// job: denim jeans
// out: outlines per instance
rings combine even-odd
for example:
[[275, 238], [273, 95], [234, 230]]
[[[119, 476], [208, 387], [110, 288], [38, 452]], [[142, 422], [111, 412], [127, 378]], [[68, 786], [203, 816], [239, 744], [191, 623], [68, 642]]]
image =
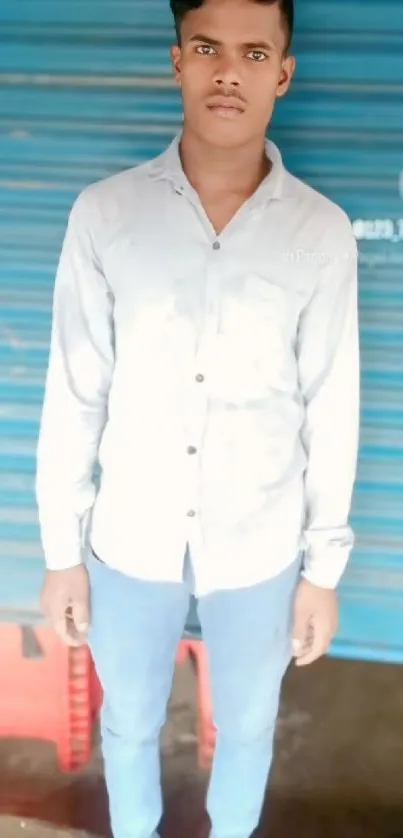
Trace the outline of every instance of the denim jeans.
[[[101, 725], [102, 744], [113, 834], [115, 838], [156, 838], [162, 811], [159, 742], [171, 689], [177, 646], [182, 634], [188, 611], [191, 590], [187, 578], [181, 583], [149, 582], [130, 578], [108, 567], [93, 556], [89, 559], [92, 617], [89, 640], [96, 667], [104, 692]], [[272, 757], [273, 739], [282, 679], [291, 657], [290, 628], [295, 588], [299, 577], [300, 561], [296, 562], [275, 579], [249, 588], [221, 591], [199, 598], [198, 612], [208, 653], [217, 743], [207, 802], [214, 838], [249, 838], [259, 822]]]

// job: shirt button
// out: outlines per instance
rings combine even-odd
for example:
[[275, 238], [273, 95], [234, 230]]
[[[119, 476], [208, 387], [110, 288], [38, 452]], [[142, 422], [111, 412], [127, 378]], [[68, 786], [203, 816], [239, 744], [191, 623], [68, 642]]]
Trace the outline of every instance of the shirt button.
[[197, 515], [196, 514], [195, 510], [192, 509], [187, 512], [187, 517], [192, 518], [193, 518]]
[[213, 249], [215, 250], [219, 250], [221, 246], [219, 241], [217, 240], [216, 239], [213, 243]]
[[203, 374], [200, 373], [196, 375], [196, 381], [199, 383], [203, 383], [205, 379]]
[[193, 446], [188, 446], [187, 451], [187, 452], [189, 455], [193, 455], [197, 453], [197, 448]]

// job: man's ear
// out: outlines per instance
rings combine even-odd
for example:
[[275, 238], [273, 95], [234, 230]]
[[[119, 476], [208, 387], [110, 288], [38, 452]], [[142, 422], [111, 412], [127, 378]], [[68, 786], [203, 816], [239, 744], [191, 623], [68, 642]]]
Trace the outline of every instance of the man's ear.
[[286, 56], [283, 60], [282, 65], [282, 69], [280, 78], [276, 94], [277, 98], [281, 98], [286, 95], [290, 87], [295, 72], [296, 64], [296, 59], [292, 56]]
[[181, 49], [179, 45], [172, 46], [170, 51], [172, 64], [175, 80], [179, 87], [181, 87]]

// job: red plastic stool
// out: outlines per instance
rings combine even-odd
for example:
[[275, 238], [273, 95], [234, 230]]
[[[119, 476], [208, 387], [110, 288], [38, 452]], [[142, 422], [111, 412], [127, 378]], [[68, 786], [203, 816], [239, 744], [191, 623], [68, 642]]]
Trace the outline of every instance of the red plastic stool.
[[76, 770], [84, 766], [90, 758], [92, 745], [93, 710], [91, 704], [92, 661], [87, 647], [67, 649], [56, 637], [51, 630], [43, 627], [22, 627], [3, 623], [0, 627], [0, 736], [16, 738], [30, 738], [50, 741], [56, 744], [58, 760], [61, 769], [67, 772]]
[[198, 759], [200, 767], [206, 770], [210, 770], [216, 743], [216, 728], [213, 721], [213, 712], [208, 660], [206, 647], [201, 640], [184, 639], [180, 645], [180, 653], [182, 657], [190, 656], [195, 666], [197, 677], [197, 712], [198, 734]]

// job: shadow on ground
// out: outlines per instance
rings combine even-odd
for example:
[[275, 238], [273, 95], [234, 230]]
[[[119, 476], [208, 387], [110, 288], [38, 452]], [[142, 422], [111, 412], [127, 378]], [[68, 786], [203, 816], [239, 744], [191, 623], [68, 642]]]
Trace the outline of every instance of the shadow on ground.
[[[291, 670], [285, 683], [277, 734], [276, 755], [261, 831], [261, 838], [403, 838], [403, 667], [324, 660], [308, 671]], [[82, 838], [79, 831], [104, 838], [108, 836], [106, 799], [99, 753], [95, 753], [92, 763], [82, 774], [72, 777], [60, 775], [55, 768], [53, 748], [43, 744], [2, 741], [0, 747], [0, 838]], [[163, 761], [166, 813], [163, 838], [207, 838], [208, 824], [203, 807], [207, 778], [196, 767], [193, 702], [194, 696], [193, 674], [187, 665], [177, 671], [169, 722], [163, 736]]]

